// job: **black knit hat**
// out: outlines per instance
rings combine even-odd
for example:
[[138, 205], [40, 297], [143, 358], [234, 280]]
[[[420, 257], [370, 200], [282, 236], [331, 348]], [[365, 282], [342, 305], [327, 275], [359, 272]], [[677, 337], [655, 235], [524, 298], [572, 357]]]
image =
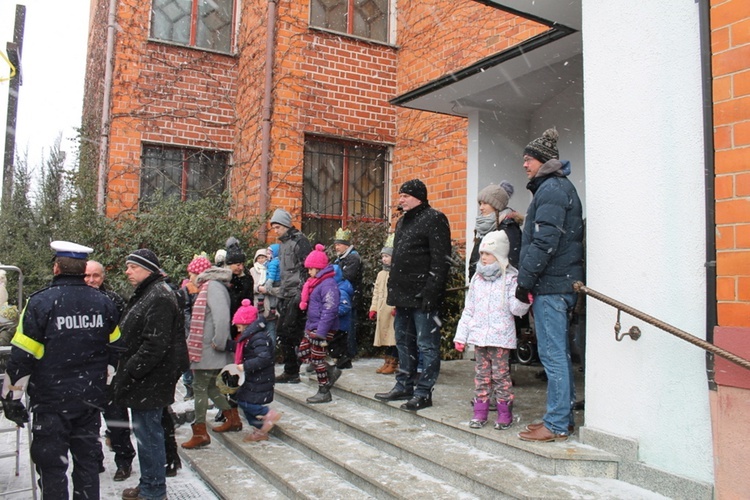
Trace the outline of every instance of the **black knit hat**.
[[524, 150], [524, 154], [532, 157], [543, 163], [545, 163], [551, 159], [559, 159], [559, 153], [557, 147], [558, 133], [554, 127], [553, 128], [547, 129], [540, 138], [535, 139], [528, 144]]
[[247, 257], [240, 247], [239, 240], [232, 236], [227, 240], [226, 245], [226, 253], [225, 264], [228, 265], [240, 263], [244, 263], [247, 261]]
[[129, 263], [135, 264], [153, 273], [161, 274], [161, 267], [159, 259], [154, 252], [146, 248], [139, 249], [128, 255], [126, 259], [126, 264]]
[[399, 193], [404, 193], [414, 197], [418, 199], [423, 202], [428, 202], [427, 193], [427, 189], [425, 185], [421, 180], [417, 179], [413, 179], [407, 181], [403, 183], [399, 190]]

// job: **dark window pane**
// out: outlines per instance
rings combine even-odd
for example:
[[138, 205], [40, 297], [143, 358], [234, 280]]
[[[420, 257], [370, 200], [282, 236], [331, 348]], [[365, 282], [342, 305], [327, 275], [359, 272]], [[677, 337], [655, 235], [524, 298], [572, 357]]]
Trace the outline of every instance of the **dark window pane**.
[[353, 17], [354, 23], [353, 30], [353, 34], [359, 36], [370, 39], [381, 41], [388, 41], [388, 0], [355, 0]]
[[357, 147], [350, 157], [349, 166], [348, 216], [354, 216], [379, 219], [384, 218], [385, 190], [385, 179], [387, 164], [387, 151], [383, 148]]
[[305, 158], [303, 178], [303, 212], [309, 213], [341, 216], [343, 163], [343, 147], [337, 143], [308, 141], [305, 147]]
[[191, 20], [192, 0], [153, 0], [152, 7], [152, 17], [151, 32], [150, 36], [155, 39], [163, 40], [183, 44], [189, 44], [190, 38]]
[[233, 0], [200, 0], [198, 16], [196, 46], [218, 51], [229, 52], [231, 48], [232, 22]]
[[347, 33], [347, 16], [348, 0], [311, 0], [311, 25], [314, 26], [344, 33]]

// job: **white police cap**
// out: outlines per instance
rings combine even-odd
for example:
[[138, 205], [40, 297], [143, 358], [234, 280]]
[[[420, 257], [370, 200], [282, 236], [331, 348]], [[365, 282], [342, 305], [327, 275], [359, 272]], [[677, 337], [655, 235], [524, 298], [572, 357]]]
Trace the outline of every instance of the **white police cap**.
[[52, 241], [49, 246], [55, 251], [55, 257], [67, 257], [77, 259], [88, 259], [88, 255], [92, 253], [94, 249], [82, 245], [66, 241]]

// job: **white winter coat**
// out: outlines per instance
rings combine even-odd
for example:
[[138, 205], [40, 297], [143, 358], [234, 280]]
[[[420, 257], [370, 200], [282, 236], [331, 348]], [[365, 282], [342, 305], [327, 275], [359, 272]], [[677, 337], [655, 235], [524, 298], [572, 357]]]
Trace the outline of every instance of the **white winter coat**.
[[501, 275], [495, 281], [489, 281], [478, 273], [474, 275], [471, 281], [465, 303], [465, 307], [458, 324], [454, 342], [484, 347], [490, 346], [511, 349], [516, 349], [517, 342], [514, 315], [521, 316], [528, 311], [529, 305], [518, 300], [515, 296], [517, 284], [517, 272], [513, 267], [509, 266], [506, 271], [504, 279]]

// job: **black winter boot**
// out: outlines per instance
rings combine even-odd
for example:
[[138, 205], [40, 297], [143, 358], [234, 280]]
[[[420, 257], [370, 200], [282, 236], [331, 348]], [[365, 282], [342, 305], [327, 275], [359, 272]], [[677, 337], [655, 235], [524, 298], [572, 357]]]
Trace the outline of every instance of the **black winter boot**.
[[317, 394], [313, 396], [306, 399], [308, 404], [314, 404], [331, 402], [332, 398], [329, 387], [325, 386], [319, 386]]

